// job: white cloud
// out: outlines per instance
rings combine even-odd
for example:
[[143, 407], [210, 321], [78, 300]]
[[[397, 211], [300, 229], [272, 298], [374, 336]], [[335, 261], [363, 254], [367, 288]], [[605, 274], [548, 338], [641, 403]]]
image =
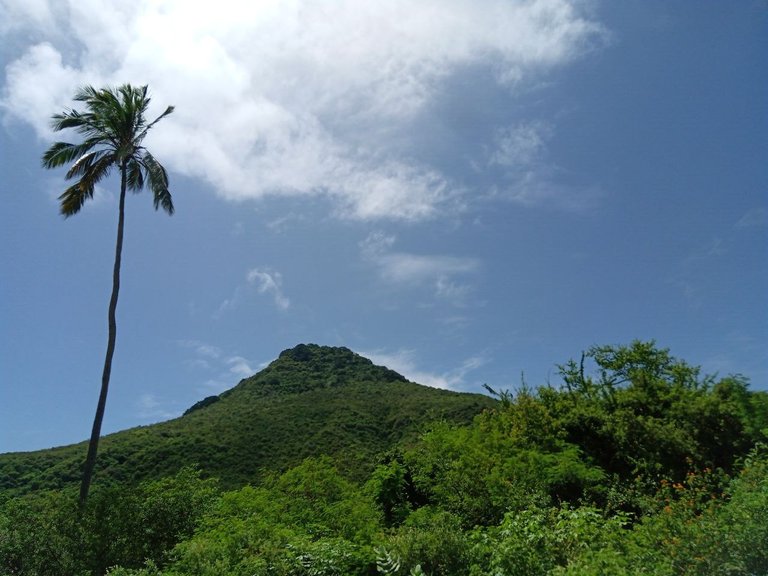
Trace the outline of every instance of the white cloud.
[[236, 379], [248, 378], [256, 373], [257, 369], [252, 368], [252, 361], [240, 355], [226, 353], [219, 347], [195, 340], [185, 340], [177, 342], [179, 346], [192, 351], [192, 357], [184, 363], [203, 384], [197, 389], [200, 394], [220, 393], [236, 384]]
[[219, 318], [226, 312], [237, 308], [247, 298], [254, 288], [258, 294], [266, 294], [272, 296], [275, 306], [281, 310], [287, 310], [290, 306], [290, 299], [284, 294], [282, 286], [282, 276], [280, 272], [268, 269], [254, 268], [247, 272], [245, 278], [246, 283], [236, 287], [231, 297], [224, 300], [219, 306], [217, 310], [214, 314], [214, 318]]
[[394, 244], [396, 240], [395, 235], [388, 235], [380, 231], [376, 231], [369, 234], [360, 244], [361, 251], [364, 257], [368, 259], [376, 259], [382, 254], [388, 251]]
[[242, 378], [246, 378], [254, 375], [256, 371], [249, 364], [248, 360], [239, 356], [233, 356], [235, 357], [228, 358], [226, 362], [229, 366], [229, 372]]
[[492, 190], [493, 196], [499, 196], [526, 206], [545, 205], [576, 212], [582, 212], [591, 209], [603, 195], [602, 191], [595, 187], [576, 187], [561, 183], [561, 170], [549, 157], [548, 142], [553, 136], [554, 129], [551, 124], [539, 121], [527, 121], [498, 130], [487, 154], [486, 165], [475, 169], [482, 170], [486, 167], [498, 170], [498, 182]]
[[247, 280], [249, 284], [256, 286], [259, 293], [272, 295], [276, 306], [282, 310], [287, 310], [290, 306], [290, 301], [284, 294], [282, 290], [282, 275], [278, 272], [260, 269], [251, 269], [247, 275]]
[[52, 133], [49, 127], [50, 116], [71, 104], [71, 97], [79, 83], [83, 82], [80, 72], [64, 64], [60, 53], [49, 43], [40, 43], [30, 48], [23, 56], [6, 67], [5, 88], [0, 106], [6, 113], [5, 119], [16, 117], [30, 123], [41, 136], [49, 137]]
[[470, 285], [459, 283], [449, 279], [447, 276], [442, 275], [437, 277], [436, 286], [436, 296], [453, 301], [459, 301], [465, 298], [471, 290]]
[[204, 344], [200, 344], [196, 349], [197, 353], [203, 356], [214, 359], [218, 359], [221, 355], [221, 350], [215, 347], [208, 345]]
[[546, 140], [549, 136], [551, 128], [539, 122], [529, 122], [506, 128], [498, 131], [495, 140], [495, 149], [490, 153], [489, 163], [517, 170], [527, 170], [540, 163], [546, 150]]
[[465, 276], [476, 272], [480, 266], [480, 262], [473, 258], [444, 255], [422, 255], [392, 251], [396, 238], [379, 232], [373, 232], [365, 240], [360, 243], [361, 253], [364, 259], [377, 267], [381, 279], [392, 284], [410, 286], [428, 285], [433, 288], [435, 296], [458, 302], [471, 290], [471, 286], [455, 281], [455, 276]]
[[359, 352], [363, 356], [368, 358], [375, 364], [385, 366], [401, 374], [411, 381], [436, 388], [459, 390], [466, 384], [465, 378], [469, 373], [485, 364], [486, 360], [479, 356], [471, 357], [465, 360], [457, 367], [445, 373], [432, 373], [418, 368], [414, 351], [402, 349], [393, 353], [388, 353], [380, 351], [368, 352]]
[[434, 255], [418, 255], [399, 252], [379, 255], [376, 262], [380, 269], [382, 277], [391, 282], [398, 283], [421, 283], [428, 280], [432, 280], [437, 283], [441, 282], [445, 283], [447, 277], [452, 275], [468, 273], [477, 269], [478, 263], [475, 259], [450, 256]]
[[601, 200], [605, 195], [605, 191], [596, 186], [587, 186], [581, 187], [569, 185], [555, 181], [548, 173], [548, 171], [531, 171], [524, 174], [521, 178], [514, 179], [493, 191], [498, 195], [525, 206], [546, 206], [575, 213], [588, 213], [596, 208]]
[[301, 0], [253, 2], [221, 0], [215, 3], [142, 0], [135, 2], [12, 0], [3, 4], [14, 23], [0, 27], [6, 41], [35, 42], [7, 67], [1, 105], [7, 115], [32, 124], [41, 136], [49, 138], [48, 117], [66, 106], [77, 84], [101, 85], [128, 82], [151, 85], [158, 112], [169, 103], [178, 108], [147, 141], [169, 169], [207, 180], [222, 197], [239, 200], [275, 195], [322, 195], [334, 200], [338, 216], [359, 219], [424, 220], [461, 205], [454, 200], [461, 193], [437, 167], [424, 164], [407, 146], [413, 119], [429, 110], [446, 79], [476, 65], [496, 70], [497, 80], [515, 90], [515, 83], [580, 55], [604, 32], [586, 18], [578, 0], [487, 1], [480, 4], [459, 0], [392, 1], [362, 3], [351, 0], [319, 3]]
[[194, 349], [195, 353], [199, 356], [210, 359], [217, 359], [222, 356], [222, 351], [217, 347], [195, 340], [183, 340], [178, 342], [179, 345], [185, 348], [189, 348]]
[[50, 32], [53, 30], [55, 20], [48, 1], [44, 0], [24, 0], [20, 1], [4, 0], [0, 2], [0, 34], [4, 34], [31, 26]]

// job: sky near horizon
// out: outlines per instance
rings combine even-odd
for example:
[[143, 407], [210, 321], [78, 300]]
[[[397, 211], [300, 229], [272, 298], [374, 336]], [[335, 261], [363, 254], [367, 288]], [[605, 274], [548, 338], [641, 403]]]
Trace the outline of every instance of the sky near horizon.
[[168, 171], [177, 214], [154, 213], [148, 191], [128, 198], [117, 343], [103, 433], [175, 417], [203, 397], [228, 389], [300, 342], [347, 347], [426, 385], [480, 393], [484, 382], [498, 389], [558, 382], [557, 366], [592, 346], [651, 339], [707, 373], [745, 375], [755, 389], [768, 390], [768, 3], [760, 1], [567, 0], [285, 1], [246, 2], [0, 0], [0, 194], [0, 452], [33, 450], [85, 440], [90, 432], [105, 350], [119, 183], [114, 177], [101, 185], [82, 212], [66, 220], [57, 211], [65, 171], [44, 171], [40, 155], [55, 140], [76, 141], [77, 135], [50, 132], [50, 116], [74, 105], [72, 95], [81, 85], [149, 84], [154, 116], [171, 104], [177, 109], [156, 126], [144, 142]]

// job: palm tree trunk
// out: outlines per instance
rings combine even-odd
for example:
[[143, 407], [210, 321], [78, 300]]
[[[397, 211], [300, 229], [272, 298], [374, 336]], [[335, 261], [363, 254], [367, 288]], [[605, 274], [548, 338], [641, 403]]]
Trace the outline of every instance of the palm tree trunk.
[[108, 314], [108, 341], [103, 371], [101, 388], [84, 467], [79, 498], [80, 507], [83, 508], [87, 499], [95, 465], [103, 418], [104, 416], [116, 339], [116, 312], [120, 283], [120, 272], [124, 230], [126, 189], [127, 185], [125, 161], [120, 165], [121, 181], [121, 189], [119, 203], [119, 211], [115, 257], [113, 272], [113, 284]]

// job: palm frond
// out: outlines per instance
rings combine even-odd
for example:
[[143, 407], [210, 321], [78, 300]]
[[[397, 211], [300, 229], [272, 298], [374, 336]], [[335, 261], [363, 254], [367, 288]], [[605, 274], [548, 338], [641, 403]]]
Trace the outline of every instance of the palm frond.
[[74, 118], [64, 122], [64, 127], [73, 127], [80, 133], [90, 137], [100, 136], [104, 139], [113, 143], [116, 147], [121, 134], [126, 134], [124, 118], [125, 113], [124, 104], [120, 99], [116, 90], [110, 87], [97, 90], [90, 86], [84, 86], [75, 94], [75, 100], [85, 102], [86, 112], [69, 111], [62, 116], [70, 116]]
[[79, 88], [75, 94], [73, 98], [76, 101], [86, 102], [97, 99], [100, 91], [97, 91], [94, 87], [89, 85], [86, 85]]
[[[82, 156], [71, 166], [66, 175], [66, 179], [71, 179], [78, 176], [84, 176], [97, 167], [104, 165], [103, 158], [108, 155], [112, 157], [114, 153], [111, 150], [104, 149], [90, 152]], [[114, 158], [108, 158], [107, 163], [111, 164]]]
[[53, 115], [51, 121], [50, 126], [53, 131], [60, 131], [69, 128], [75, 128], [80, 126], [83, 120], [80, 113], [74, 110], [68, 110], [63, 113]]
[[51, 169], [56, 168], [73, 161], [85, 155], [92, 149], [95, 144], [89, 141], [79, 144], [73, 144], [65, 142], [56, 142], [47, 149], [43, 155], [42, 160], [43, 167]]
[[114, 164], [114, 160], [112, 154], [104, 154], [98, 158], [94, 159], [87, 170], [77, 182], [68, 188], [59, 196], [60, 204], [60, 211], [66, 218], [79, 212], [86, 200], [91, 199], [94, 193], [95, 185], [109, 175]]
[[166, 170], [150, 153], [145, 151], [142, 162], [145, 167], [149, 186], [154, 196], [154, 203], [155, 209], [162, 207], [170, 216], [175, 212], [171, 195], [168, 189], [168, 178]]
[[70, 110], [61, 114], [57, 114], [53, 116], [50, 124], [53, 131], [60, 131], [66, 129], [74, 129], [76, 132], [85, 136], [87, 140], [97, 140], [105, 143], [110, 141], [109, 134], [96, 116], [90, 113], [82, 113], [74, 110]]
[[60, 213], [66, 217], [74, 215], [78, 213], [84, 204], [86, 200], [93, 197], [94, 188], [83, 187], [81, 182], [77, 182], [65, 190], [58, 198], [60, 202]]
[[103, 90], [97, 90], [90, 86], [83, 86], [75, 93], [74, 100], [86, 103], [86, 112], [81, 112], [70, 108], [61, 114], [54, 115], [52, 119], [52, 128], [56, 131], [68, 128], [73, 128], [79, 133], [84, 134], [91, 138], [97, 135], [106, 136], [107, 134], [103, 120], [105, 113], [109, 107], [104, 105]]
[[125, 141], [126, 137], [130, 138], [131, 130], [130, 122], [126, 124], [125, 117], [131, 113], [125, 109], [126, 103], [121, 101], [115, 89], [109, 88], [99, 91], [96, 98], [88, 103], [100, 122], [100, 129], [111, 136], [116, 143]]
[[154, 120], [146, 126], [142, 132], [136, 137], [135, 142], [138, 144], [140, 144], [150, 129], [162, 119], [170, 114], [175, 110], [175, 106], [168, 106], [165, 111]]
[[114, 154], [105, 154], [94, 160], [90, 166], [88, 171], [84, 172], [79, 182], [91, 189], [100, 181], [108, 177], [112, 169], [115, 165], [115, 161]]
[[134, 87], [130, 85], [124, 85], [119, 88], [123, 97], [123, 102], [130, 102], [130, 106], [126, 106], [131, 111], [131, 130], [134, 137], [134, 142], [137, 146], [143, 137], [142, 135], [145, 129], [146, 120], [145, 115], [151, 100], [148, 96], [148, 86]]
[[160, 207], [169, 215], [173, 215], [175, 211], [171, 195], [168, 189], [161, 190], [154, 190], [154, 206], [156, 210]]
[[127, 163], [126, 170], [126, 181], [128, 189], [137, 192], [141, 191], [144, 187], [145, 179], [141, 162], [134, 158]]

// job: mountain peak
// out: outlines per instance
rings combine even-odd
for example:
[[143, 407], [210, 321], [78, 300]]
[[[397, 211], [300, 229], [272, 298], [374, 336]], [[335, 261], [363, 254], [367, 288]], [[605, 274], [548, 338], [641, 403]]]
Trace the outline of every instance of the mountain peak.
[[353, 357], [361, 357], [345, 347], [337, 347], [323, 346], [311, 343], [307, 344], [302, 343], [292, 348], [284, 350], [279, 354], [278, 359], [288, 359], [300, 362], [310, 362], [316, 359], [328, 356], [346, 357], [351, 359]]
[[404, 376], [386, 367], [376, 365], [370, 360], [345, 347], [337, 347], [325, 346], [309, 343], [299, 345], [281, 352], [277, 359], [269, 365], [265, 372], [293, 372], [297, 371], [306, 377], [321, 376], [331, 376], [339, 384], [350, 380], [365, 381], [391, 382], [396, 381], [403, 382], [408, 381]]
[[408, 382], [404, 376], [388, 368], [376, 365], [370, 360], [345, 347], [324, 346], [308, 343], [295, 346], [280, 353], [278, 357], [264, 369], [253, 376], [242, 381], [234, 388], [222, 394], [223, 397], [242, 392], [261, 394], [272, 394], [299, 393], [318, 389], [345, 386], [351, 384], [365, 382], [384, 384], [395, 382]]

